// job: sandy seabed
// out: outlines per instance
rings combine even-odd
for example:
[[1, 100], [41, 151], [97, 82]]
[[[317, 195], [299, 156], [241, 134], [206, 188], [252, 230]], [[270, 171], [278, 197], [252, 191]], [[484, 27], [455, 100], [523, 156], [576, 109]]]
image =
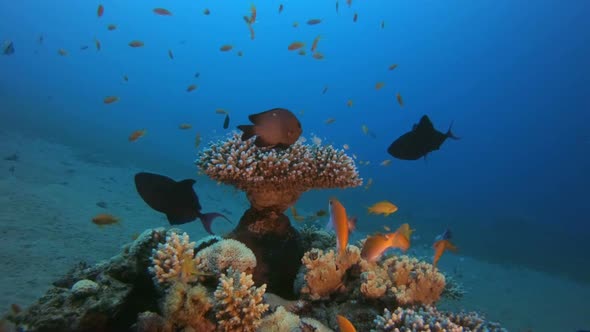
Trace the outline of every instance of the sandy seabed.
[[[94, 263], [117, 254], [123, 244], [130, 241], [133, 235], [147, 228], [169, 225], [164, 217], [148, 208], [134, 191], [133, 176], [139, 170], [121, 166], [77, 152], [66, 146], [9, 133], [0, 133], [0, 312], [7, 311], [12, 302], [25, 307], [32, 303], [50, 287], [52, 282], [65, 273], [80, 260]], [[482, 311], [489, 320], [498, 321], [511, 331], [572, 331], [590, 328], [590, 285], [522, 268], [487, 263], [459, 255], [447, 255], [440, 263], [441, 270], [457, 275], [467, 292], [461, 301], [443, 301], [439, 306], [445, 309]], [[204, 212], [223, 211], [236, 224], [246, 206], [243, 196], [232, 194], [233, 190], [219, 186], [207, 181], [199, 181], [196, 187]], [[110, 213], [122, 219], [120, 224], [99, 228], [90, 221], [97, 213]], [[199, 223], [190, 223], [182, 227], [194, 240], [206, 234]], [[212, 228], [217, 234], [229, 231], [232, 225], [217, 221]], [[99, 202], [106, 202], [106, 208], [98, 207]], [[11, 158], [16, 153], [18, 160]], [[184, 176], [171, 176], [178, 179]]]

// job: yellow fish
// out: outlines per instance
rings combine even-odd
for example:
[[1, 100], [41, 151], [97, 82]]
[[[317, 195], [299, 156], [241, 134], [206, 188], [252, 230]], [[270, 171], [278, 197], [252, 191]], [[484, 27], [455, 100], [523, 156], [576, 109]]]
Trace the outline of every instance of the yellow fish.
[[368, 208], [368, 213], [371, 214], [382, 214], [387, 217], [388, 216], [393, 213], [395, 213], [398, 209], [398, 207], [390, 202], [384, 200], [384, 201], [379, 202]]

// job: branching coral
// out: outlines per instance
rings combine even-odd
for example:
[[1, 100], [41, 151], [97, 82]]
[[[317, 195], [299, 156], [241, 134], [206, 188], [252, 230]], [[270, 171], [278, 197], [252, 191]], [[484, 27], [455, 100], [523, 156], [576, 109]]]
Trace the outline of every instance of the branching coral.
[[349, 268], [360, 261], [360, 248], [349, 244], [344, 255], [336, 255], [333, 249], [325, 252], [319, 249], [313, 249], [307, 252], [301, 260], [305, 267], [304, 274], [304, 279], [305, 283], [301, 289], [302, 294], [312, 300], [326, 299], [343, 285], [343, 278]]
[[214, 180], [231, 185], [245, 191], [253, 207], [260, 209], [270, 207], [276, 207], [284, 211], [287, 207], [295, 202], [302, 192], [315, 188], [343, 188], [360, 186], [362, 182], [352, 158], [346, 155], [343, 150], [336, 149], [330, 145], [326, 146], [311, 146], [297, 142], [288, 148], [283, 150], [255, 147], [253, 138], [243, 142], [237, 133], [225, 141], [213, 142], [201, 155], [199, 159], [195, 162], [205, 174]]
[[236, 271], [229, 267], [227, 274], [222, 274], [219, 280], [219, 284], [214, 294], [215, 298], [217, 302], [215, 306], [218, 323], [218, 328], [220, 331], [245, 332], [255, 331], [259, 325], [262, 314], [268, 309], [268, 304], [261, 303], [267, 286], [264, 284], [256, 289], [251, 275], [244, 272]]
[[384, 310], [383, 316], [379, 316], [373, 321], [376, 325], [376, 329], [371, 330], [372, 332], [391, 331], [426, 332], [459, 332], [482, 331], [489, 331], [506, 332], [499, 324], [486, 321], [476, 313], [467, 313], [456, 314], [441, 312], [437, 311], [434, 307], [429, 306], [424, 308], [414, 309], [408, 309], [398, 308], [392, 312], [387, 309]]
[[251, 273], [256, 265], [256, 258], [254, 254], [250, 249], [240, 242], [232, 239], [226, 239], [215, 243], [199, 251], [195, 257], [195, 263], [198, 270], [207, 273], [221, 274], [231, 267], [235, 271]]
[[152, 249], [152, 262], [153, 266], [150, 269], [159, 283], [171, 283], [178, 282], [187, 283], [196, 279], [193, 259], [195, 242], [189, 242], [189, 237], [187, 233], [183, 233], [180, 237], [177, 233], [172, 233], [166, 237], [166, 243], [158, 245], [157, 249]]
[[431, 264], [419, 260], [408, 256], [403, 255], [401, 256], [392, 256], [379, 263], [371, 263], [363, 260], [361, 264], [362, 271], [361, 276], [361, 293], [368, 298], [382, 298], [385, 296], [393, 300], [400, 305], [425, 304], [432, 304], [438, 300], [445, 286], [445, 277], [433, 268]]

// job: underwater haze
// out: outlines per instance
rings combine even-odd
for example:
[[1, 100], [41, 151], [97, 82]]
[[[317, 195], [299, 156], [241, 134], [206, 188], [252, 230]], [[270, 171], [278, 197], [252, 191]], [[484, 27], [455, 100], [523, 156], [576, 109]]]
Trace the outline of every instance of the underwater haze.
[[[308, 191], [296, 204], [298, 214], [309, 215], [328, 208], [328, 199], [335, 195], [358, 220], [353, 240], [409, 222], [417, 236], [411, 246], [430, 248], [436, 235], [449, 228], [460, 251], [441, 258], [441, 268], [456, 269], [462, 259], [488, 263], [518, 276], [524, 269], [576, 285], [565, 291], [575, 299], [576, 288], [589, 288], [590, 216], [590, 2], [582, 0], [378, 1], [353, 0], [350, 6], [342, 0], [336, 10], [335, 0], [259, 1], [181, 0], [169, 1], [38, 1], [0, 1], [0, 61], [0, 161], [3, 196], [17, 195], [19, 207], [10, 199], [2, 200], [0, 226], [5, 253], [9, 246], [38, 245], [36, 236], [43, 236], [42, 245], [63, 246], [63, 265], [46, 267], [54, 275], [63, 275], [76, 260], [98, 261], [109, 257], [135, 233], [151, 227], [167, 226], [165, 219], [156, 221], [134, 191], [132, 179], [136, 170], [148, 170], [178, 179], [197, 178], [195, 189], [207, 211], [226, 209], [233, 212], [233, 225], [216, 220], [213, 230], [229, 232], [242, 213], [246, 199], [228, 186], [219, 186], [198, 172], [194, 162], [211, 141], [225, 138], [241, 124], [249, 124], [248, 116], [281, 106], [297, 115], [307, 144], [330, 144], [353, 157], [364, 184], [356, 189]], [[493, 300], [493, 290], [469, 304], [514, 331], [546, 331], [590, 329], [588, 301], [568, 303], [577, 309], [574, 318], [557, 315], [547, 326], [534, 321], [543, 313], [523, 310], [492, 311], [495, 304], [513, 296], [515, 304], [533, 301], [514, 291]], [[387, 153], [389, 145], [404, 134], [411, 131], [425, 114], [442, 134], [451, 128], [457, 139], [446, 139], [438, 150], [416, 160], [400, 160]], [[67, 226], [46, 226], [42, 210], [39, 219], [27, 222], [30, 228], [17, 229], [29, 207], [47, 196], [52, 213], [84, 226], [70, 233]], [[99, 229], [90, 223], [98, 199], [106, 200], [124, 220], [134, 220], [134, 227]], [[112, 176], [76, 166], [75, 174], [57, 173], [51, 167], [74, 160], [120, 170], [118, 181], [92, 182]], [[367, 214], [368, 207], [384, 199], [394, 203], [399, 210], [388, 217]], [[34, 268], [0, 277], [0, 289], [10, 289], [16, 279], [33, 278]], [[43, 293], [52, 279], [32, 281], [33, 291], [19, 304], [26, 306]], [[14, 288], [0, 304], [2, 311], [21, 297]], [[98, 247], [82, 256], [80, 250], [91, 238]], [[69, 176], [82, 176], [88, 181], [73, 188]], [[256, 5], [256, 21], [248, 25], [244, 18], [251, 15], [251, 3]], [[202, 234], [201, 224], [191, 223], [187, 229]], [[453, 255], [458, 257], [452, 268], [442, 261]], [[140, 207], [141, 217], [120, 202]], [[154, 13], [157, 7], [165, 7], [172, 15]], [[293, 42], [303, 42], [302, 49], [288, 50]], [[43, 144], [56, 144], [72, 150], [52, 149]], [[33, 160], [26, 172], [19, 173], [27, 159]], [[8, 41], [13, 43], [15, 53], [5, 52]], [[326, 216], [315, 223], [323, 227], [328, 220]], [[103, 15], [96, 15], [99, 4], [105, 7]], [[1, 264], [2, 275], [13, 267]], [[227, 113], [230, 122], [227, 129], [222, 128]], [[144, 45], [131, 48], [131, 41], [139, 41]], [[42, 249], [32, 255], [41, 260]], [[509, 278], [502, 287], [511, 288]]]

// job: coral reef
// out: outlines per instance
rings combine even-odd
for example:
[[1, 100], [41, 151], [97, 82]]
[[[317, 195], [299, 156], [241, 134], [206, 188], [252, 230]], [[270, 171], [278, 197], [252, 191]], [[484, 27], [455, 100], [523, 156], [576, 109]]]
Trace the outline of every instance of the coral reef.
[[428, 305], [438, 301], [442, 292], [445, 287], [445, 277], [430, 264], [405, 255], [399, 256], [392, 256], [378, 263], [372, 263], [363, 260], [361, 264], [361, 292], [366, 298], [379, 299], [382, 301], [392, 301], [400, 305], [424, 304]]
[[166, 238], [166, 243], [158, 245], [157, 249], [153, 249], [152, 262], [154, 266], [149, 268], [159, 283], [170, 283], [179, 282], [186, 283], [195, 279], [193, 258], [195, 242], [189, 242], [189, 237], [187, 233], [183, 233], [180, 237], [177, 233], [171, 233]]
[[245, 192], [253, 207], [258, 209], [271, 208], [283, 211], [294, 203], [302, 193], [310, 189], [325, 188], [344, 188], [360, 186], [362, 182], [352, 158], [348, 157], [343, 150], [336, 149], [330, 145], [326, 146], [308, 145], [303, 144], [299, 141], [288, 148], [283, 150], [256, 147], [253, 139], [242, 141], [239, 134], [235, 133], [225, 141], [212, 142], [196, 162], [203, 172], [214, 180], [237, 187]]
[[487, 321], [476, 313], [459, 313], [459, 314], [439, 312], [435, 307], [428, 306], [416, 309], [404, 309], [400, 307], [391, 312], [387, 309], [384, 309], [384, 314], [378, 316], [374, 321], [376, 328], [371, 330], [372, 332], [393, 331], [426, 332], [434, 331], [439, 332], [447, 331], [458, 332], [483, 331], [489, 331], [506, 332], [499, 324]]
[[259, 324], [262, 314], [268, 310], [268, 304], [263, 303], [263, 296], [266, 290], [266, 284], [256, 288], [251, 275], [229, 268], [227, 274], [222, 274], [220, 278], [220, 282], [214, 294], [217, 301], [216, 307], [217, 311], [216, 315], [219, 330], [224, 331], [244, 332], [255, 331]]
[[256, 258], [253, 252], [241, 242], [231, 239], [226, 239], [215, 243], [199, 251], [195, 257], [195, 263], [198, 270], [207, 273], [212, 273], [218, 275], [225, 272], [229, 267], [236, 271], [251, 273], [256, 266]]
[[304, 266], [303, 276], [304, 282], [303, 286], [300, 291], [303, 297], [315, 300], [328, 299], [331, 294], [343, 287], [344, 279], [345, 274], [351, 266], [360, 262], [360, 248], [351, 245], [347, 247], [344, 255], [337, 255], [334, 250], [330, 250], [325, 253], [319, 249], [313, 249], [307, 252], [301, 260]]

